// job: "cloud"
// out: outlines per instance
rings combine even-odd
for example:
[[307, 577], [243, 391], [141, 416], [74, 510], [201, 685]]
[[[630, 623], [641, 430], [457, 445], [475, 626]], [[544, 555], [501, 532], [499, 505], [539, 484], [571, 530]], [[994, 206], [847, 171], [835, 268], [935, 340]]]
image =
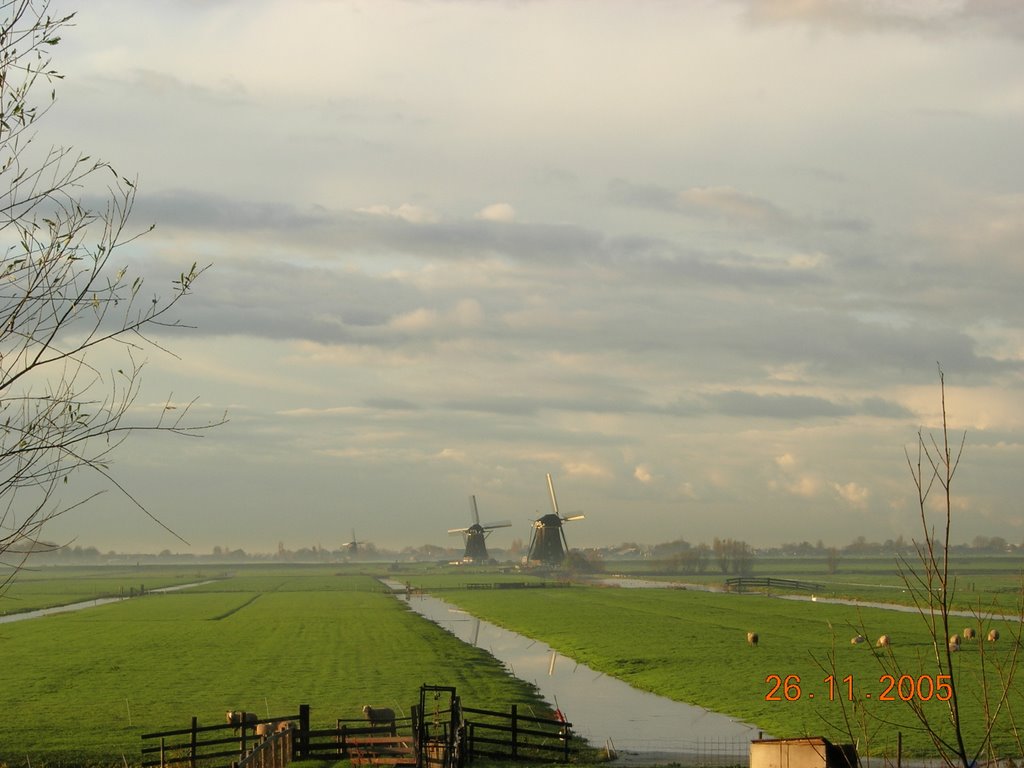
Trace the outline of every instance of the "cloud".
[[795, 466], [797, 462], [794, 456], [788, 452], [775, 458], [776, 465], [785, 470], [789, 470]]
[[810, 498], [815, 496], [819, 493], [821, 482], [816, 478], [810, 475], [803, 475], [787, 483], [785, 486], [786, 491], [795, 496]]
[[979, 33], [1017, 38], [1024, 37], [1024, 14], [1018, 4], [1011, 2], [988, 2], [981, 0], [953, 2], [919, 0], [908, 2], [864, 2], [860, 0], [739, 0], [739, 4], [746, 7], [746, 18], [753, 24], [788, 24], [797, 23], [844, 32], [909, 32], [917, 34], [938, 34], [949, 36], [967, 33]]
[[516, 211], [509, 203], [495, 203], [485, 207], [476, 213], [475, 218], [486, 221], [501, 222], [510, 222], [516, 219]]
[[729, 187], [701, 187], [683, 190], [679, 194], [679, 210], [696, 215], [706, 214], [717, 215], [732, 221], [775, 226], [790, 224], [790, 216], [769, 201], [741, 192]]
[[357, 212], [380, 216], [396, 218], [412, 223], [428, 223], [437, 221], [437, 216], [431, 211], [419, 206], [408, 204], [403, 204], [395, 208], [384, 205], [376, 205], [358, 208]]
[[845, 484], [833, 483], [832, 486], [838, 496], [850, 505], [858, 507], [865, 507], [870, 496], [870, 491], [865, 487], [855, 482], [849, 482]]
[[782, 419], [836, 418], [850, 415], [853, 411], [850, 407], [832, 402], [825, 398], [797, 395], [785, 395], [773, 394], [763, 395], [737, 390], [707, 396], [718, 413], [735, 417], [752, 417]]
[[[211, 411], [239, 402], [214, 464], [194, 447], [139, 451], [125, 458], [167, 516], [181, 516], [215, 543], [265, 535], [266, 527], [237, 521], [269, 519], [298, 495], [310, 500], [310, 522], [287, 535], [308, 538], [336, 528], [406, 546], [442, 537], [453, 505], [484, 491], [496, 518], [547, 505], [544, 472], [559, 471], [559, 492], [589, 515], [576, 543], [675, 539], [684, 502], [688, 540], [736, 537], [756, 543], [863, 535], [883, 537], [913, 510], [874, 520], [906, 481], [902, 449], [921, 423], [936, 424], [935, 362], [950, 373], [953, 422], [971, 431], [963, 496], [979, 514], [962, 516], [972, 535], [1008, 527], [1021, 451], [1024, 314], [1019, 294], [1024, 242], [1020, 133], [1019, 8], [1009, 1], [648, 3], [598, 3], [583, 16], [566, 3], [327, 3], [314, 30], [284, 1], [157, 4], [96, 0], [57, 49], [65, 72], [42, 145], [76, 145], [141, 178], [132, 220], [157, 229], [116, 252], [115, 261], [146, 277], [143, 300], [162, 293], [190, 263], [213, 264], [179, 308], [188, 329], [157, 328], [154, 337], [181, 359], [152, 350], [142, 404], [199, 391]], [[872, 478], [868, 489], [833, 477]], [[279, 56], [265, 56], [269, 30]], [[867, 514], [840, 515], [853, 502]], [[176, 489], [183, 472], [197, 480]]]
[[768, 200], [728, 187], [691, 187], [676, 191], [650, 184], [635, 184], [617, 177], [609, 183], [609, 199], [617, 204], [681, 214], [701, 218], [719, 218], [738, 224], [761, 227], [788, 227], [794, 223], [793, 217]]

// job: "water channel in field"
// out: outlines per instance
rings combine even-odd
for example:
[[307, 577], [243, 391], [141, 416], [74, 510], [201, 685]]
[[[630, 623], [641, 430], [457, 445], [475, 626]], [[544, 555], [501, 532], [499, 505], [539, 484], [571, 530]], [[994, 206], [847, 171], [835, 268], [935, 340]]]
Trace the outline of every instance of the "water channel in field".
[[639, 762], [647, 765], [699, 757], [702, 764], [741, 764], [746, 762], [751, 739], [770, 738], [755, 726], [726, 716], [639, 690], [558, 654], [547, 645], [481, 620], [436, 597], [420, 594], [405, 595], [405, 585], [386, 580], [387, 585], [413, 610], [462, 640], [487, 651], [504, 665], [511, 675], [535, 685], [542, 696], [554, 708], [559, 708], [572, 725], [573, 732], [593, 746], [616, 752], [619, 763]]
[[203, 581], [194, 583], [177, 585], [147, 590], [136, 595], [125, 595], [114, 597], [97, 598], [70, 604], [8, 614], [0, 615], [0, 624], [10, 623], [64, 613], [79, 611], [85, 609], [123, 601], [145, 594], [167, 593], [182, 590], [209, 583], [211, 581]]

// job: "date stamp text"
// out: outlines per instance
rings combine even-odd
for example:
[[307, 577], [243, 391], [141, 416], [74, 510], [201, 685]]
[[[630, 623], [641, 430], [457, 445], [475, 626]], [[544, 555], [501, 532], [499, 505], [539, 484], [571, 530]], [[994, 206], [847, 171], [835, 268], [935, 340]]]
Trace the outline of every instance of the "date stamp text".
[[799, 675], [793, 674], [788, 675], [770, 674], [764, 679], [769, 688], [765, 696], [765, 701], [798, 701], [802, 699], [815, 699], [816, 695], [824, 700], [833, 701], [840, 698], [850, 701], [861, 699], [874, 699], [880, 701], [927, 701], [931, 700], [948, 701], [952, 696], [952, 688], [949, 675], [937, 675], [923, 674], [918, 676], [882, 674], [879, 678], [877, 691], [856, 692], [853, 674], [839, 679], [834, 675], [828, 675], [813, 689], [802, 681]]

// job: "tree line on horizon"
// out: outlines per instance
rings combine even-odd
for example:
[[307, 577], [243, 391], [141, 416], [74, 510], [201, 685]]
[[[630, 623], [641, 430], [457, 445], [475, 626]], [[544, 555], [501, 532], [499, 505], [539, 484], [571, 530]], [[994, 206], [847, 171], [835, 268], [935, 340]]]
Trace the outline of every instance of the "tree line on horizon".
[[[645, 560], [666, 562], [671, 570], [686, 574], [718, 573], [744, 576], [752, 571], [757, 559], [763, 557], [795, 557], [822, 558], [833, 573], [843, 557], [898, 556], [912, 554], [916, 545], [902, 536], [878, 542], [859, 536], [842, 547], [826, 545], [822, 540], [785, 543], [775, 547], [757, 548], [745, 541], [715, 537], [710, 544], [702, 542], [694, 544], [684, 539], [650, 545], [627, 542], [615, 546], [574, 550], [572, 561], [581, 567], [589, 563], [591, 567], [605, 560]], [[394, 560], [427, 562], [459, 559], [462, 553], [462, 546], [445, 547], [427, 544], [394, 550], [377, 547], [371, 542], [360, 542], [356, 552], [345, 546], [330, 548], [314, 545], [289, 549], [280, 541], [275, 552], [267, 553], [216, 545], [207, 552], [175, 552], [166, 548], [159, 552], [121, 552], [94, 546], [68, 545], [47, 542], [33, 556], [36, 563], [97, 564], [136, 562], [329, 562]], [[950, 546], [950, 553], [978, 555], [1012, 555], [1024, 553], [1024, 545], [1015, 545], [998, 536], [989, 537], [978, 535], [970, 542]], [[517, 561], [523, 549], [522, 541], [516, 540], [508, 548], [491, 547], [490, 551], [497, 562]]]

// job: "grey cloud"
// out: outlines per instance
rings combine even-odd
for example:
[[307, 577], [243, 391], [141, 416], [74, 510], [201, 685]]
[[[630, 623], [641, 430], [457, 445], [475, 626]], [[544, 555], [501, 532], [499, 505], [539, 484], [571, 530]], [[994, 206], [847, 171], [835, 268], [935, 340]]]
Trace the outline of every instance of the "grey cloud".
[[651, 184], [636, 184], [620, 178], [615, 178], [608, 183], [608, 196], [611, 202], [621, 205], [673, 212], [677, 211], [677, 201], [676, 194], [667, 188]]
[[750, 417], [784, 419], [806, 419], [826, 417], [834, 418], [848, 416], [855, 412], [848, 406], [839, 405], [823, 398], [797, 395], [761, 395], [735, 390], [708, 396], [708, 399], [720, 414], [736, 417]]
[[[514, 358], [513, 344], [615, 355], [618, 360], [638, 359], [647, 351], [709, 367], [732, 361], [730, 367], [802, 365], [815, 376], [849, 376], [865, 385], [916, 370], [918, 378], [930, 376], [938, 359], [953, 370], [987, 373], [1017, 369], [1017, 363], [992, 360], [977, 353], [972, 337], [960, 330], [973, 302], [936, 303], [934, 285], [960, 285], [960, 293], [979, 289], [979, 281], [871, 253], [842, 254], [814, 269], [794, 269], [752, 258], [740, 251], [702, 250], [660, 237], [631, 235], [609, 237], [582, 227], [470, 221], [412, 223], [390, 216], [247, 203], [176, 192], [139, 199], [146, 212], [161, 220], [161, 228], [214, 229], [231, 239], [234, 255], [218, 258], [189, 305], [189, 319], [204, 333], [422, 349], [454, 335], [499, 343]], [[412, 333], [387, 325], [395, 316], [426, 308], [444, 312], [467, 295], [466, 285], [419, 286], [389, 270], [348, 272], [346, 260], [368, 256], [438, 262], [498, 259], [519, 264], [523, 269], [495, 272], [494, 280], [479, 280], [471, 290], [485, 312], [480, 327], [436, 327]], [[542, 306], [555, 318], [553, 327], [505, 327], [501, 318], [510, 313], [532, 314]], [[277, 251], [291, 260], [270, 262], [265, 255], [243, 255], [258, 245], [261, 254]], [[1007, 283], [991, 275], [989, 293]], [[891, 320], [867, 322], [859, 317], [873, 315]], [[569, 267], [574, 275], [570, 285], [562, 282]]]
[[862, 412], [868, 415], [882, 418], [893, 419], [906, 419], [913, 418], [914, 414], [910, 410], [898, 403], [878, 397], [871, 397], [865, 399], [862, 403]]
[[674, 190], [650, 184], [635, 184], [623, 179], [613, 179], [609, 184], [608, 195], [612, 203], [672, 212], [699, 218], [719, 218], [739, 223], [757, 226], [781, 227], [791, 225], [794, 221], [789, 214], [768, 200], [727, 187], [690, 187]]
[[183, 190], [150, 195], [140, 195], [134, 213], [143, 220], [159, 221], [161, 227], [280, 236], [282, 244], [305, 245], [330, 254], [344, 253], [347, 248], [457, 260], [498, 255], [524, 261], [582, 261], [601, 250], [602, 238], [596, 232], [570, 225], [525, 224], [471, 220], [413, 223], [398, 217], [350, 210], [331, 210], [321, 207], [299, 210], [291, 206], [234, 200]]
[[397, 398], [369, 398], [364, 401], [365, 406], [372, 409], [390, 411], [413, 411], [420, 410], [420, 406], [408, 400]]
[[870, 230], [869, 221], [843, 214], [829, 213], [822, 215], [798, 217], [767, 199], [727, 187], [689, 187], [676, 190], [653, 184], [640, 184], [617, 178], [609, 181], [607, 193], [609, 201], [616, 205], [653, 210], [701, 219], [719, 219], [756, 229], [769, 229], [775, 232], [792, 233], [802, 230], [826, 232], [832, 230], [860, 233]]
[[576, 226], [466, 220], [445, 222], [411, 223], [399, 218], [349, 211], [330, 211], [320, 208], [300, 211], [290, 207], [256, 202], [237, 202], [218, 197], [180, 191], [139, 197], [135, 213], [143, 221], [160, 221], [160, 228], [179, 228], [245, 234], [266, 243], [266, 237], [277, 238], [282, 248], [307, 245], [307, 254], [338, 259], [351, 249], [447, 260], [461, 260], [500, 257], [527, 264], [552, 266], [587, 263], [627, 270], [631, 278], [667, 279], [671, 277], [743, 286], [817, 283], [821, 278], [808, 271], [782, 269], [752, 259], [738, 252], [716, 253], [685, 249], [668, 240], [644, 236], [604, 237], [600, 232]]
[[890, 419], [905, 419], [913, 415], [900, 404], [877, 397], [868, 398], [861, 402], [852, 404], [840, 403], [824, 398], [810, 396], [777, 394], [763, 395], [737, 390], [707, 396], [707, 400], [718, 413], [729, 416], [797, 420], [825, 418], [844, 418], [861, 414]]
[[812, 0], [808, 2], [794, 2], [790, 0], [733, 0], [745, 8], [746, 19], [753, 24], [802, 24], [850, 33], [873, 32], [904, 32], [934, 35], [961, 35], [967, 33], [979, 33], [1001, 37], [1024, 38], [1024, 8], [1017, 2], [993, 2], [989, 0], [968, 0], [961, 5], [915, 3], [903, 4], [881, 3], [871, 4], [850, 0]]

